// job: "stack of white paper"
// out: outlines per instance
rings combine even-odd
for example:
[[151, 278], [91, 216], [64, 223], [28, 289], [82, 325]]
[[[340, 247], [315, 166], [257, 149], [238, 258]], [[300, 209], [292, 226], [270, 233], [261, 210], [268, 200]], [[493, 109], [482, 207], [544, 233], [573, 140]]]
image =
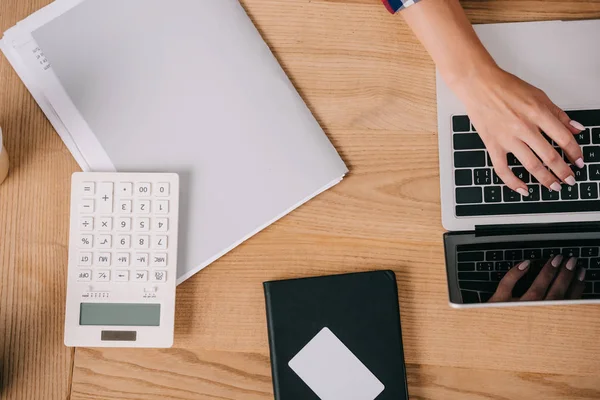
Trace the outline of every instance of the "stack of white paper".
[[57, 0], [5, 32], [0, 47], [84, 171], [178, 172], [181, 180], [180, 231], [178, 279], [180, 283], [251, 236], [342, 179], [347, 168], [263, 41], [237, 0]]

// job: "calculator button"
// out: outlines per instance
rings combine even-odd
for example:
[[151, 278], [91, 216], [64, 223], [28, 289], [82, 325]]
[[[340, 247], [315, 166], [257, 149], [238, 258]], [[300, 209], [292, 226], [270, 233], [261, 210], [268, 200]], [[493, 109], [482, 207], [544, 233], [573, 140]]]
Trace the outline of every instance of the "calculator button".
[[77, 281], [84, 282], [92, 281], [91, 280], [92, 272], [89, 270], [80, 270], [78, 273]]
[[117, 242], [116, 247], [119, 249], [127, 249], [131, 248], [131, 236], [129, 235], [120, 235], [118, 236], [117, 237]]
[[83, 231], [92, 231], [94, 227], [94, 221], [92, 217], [82, 217], [80, 220], [80, 230]]
[[95, 204], [93, 199], [85, 199], [81, 201], [79, 205], [79, 209], [80, 213], [93, 213], [95, 210]]
[[143, 235], [137, 235], [134, 240], [134, 244], [135, 248], [141, 249], [145, 249], [149, 248], [149, 236]]
[[112, 244], [112, 239], [111, 235], [98, 235], [96, 243], [96, 247], [102, 249], [106, 249], [111, 248]]
[[78, 258], [78, 265], [81, 266], [91, 266], [92, 264], [92, 253], [90, 252], [80, 252]]
[[128, 197], [132, 196], [133, 192], [133, 184], [130, 182], [119, 182], [117, 185], [117, 195], [123, 197]]
[[92, 248], [93, 244], [93, 236], [91, 235], [81, 235], [79, 242], [79, 247], [81, 248], [85, 248], [89, 249]]
[[165, 253], [156, 253], [152, 255], [151, 261], [151, 265], [154, 267], [166, 267], [167, 265], [167, 254]]
[[108, 267], [110, 266], [110, 262], [111, 254], [109, 253], [98, 253], [96, 257], [96, 261], [95, 262], [97, 267]]
[[151, 213], [150, 212], [150, 201], [148, 200], [138, 200], [136, 203], [136, 210], [135, 208], [136, 213], [145, 214]]
[[99, 199], [98, 208], [98, 212], [102, 214], [109, 214], [113, 212], [113, 190], [114, 186], [112, 182], [100, 182], [98, 192]]
[[168, 231], [168, 219], [166, 218], [155, 218], [153, 224], [154, 224], [153, 229], [156, 231], [160, 232], [164, 232]]
[[116, 256], [116, 265], [121, 267], [130, 265], [130, 254], [128, 253], [117, 253]]
[[120, 200], [118, 204], [118, 212], [122, 213], [126, 213], [128, 214], [132, 212], [132, 204], [131, 200]]
[[167, 278], [167, 271], [163, 270], [153, 270], [152, 273], [152, 281], [154, 282], [158, 282], [162, 283], [166, 282]]
[[103, 282], [110, 281], [110, 271], [106, 270], [100, 270], [96, 271], [94, 280], [99, 282]]
[[119, 231], [123, 231], [127, 232], [131, 230], [131, 218], [119, 218], [117, 226], [117, 230]]
[[168, 249], [167, 248], [167, 236], [161, 235], [159, 236], [154, 236], [153, 239], [153, 248], [160, 250]]
[[148, 271], [146, 270], [136, 270], [134, 276], [133, 280], [137, 282], [146, 282], [148, 279]]
[[168, 182], [161, 182], [163, 183], [158, 183], [155, 187], [154, 195], [158, 197], [161, 197], [168, 196], [170, 191], [170, 186]]
[[112, 229], [112, 218], [110, 217], [103, 217], [99, 219], [98, 230], [101, 231], [111, 231]]
[[136, 196], [150, 196], [151, 192], [151, 184], [147, 182], [140, 182], [135, 185], [135, 192]]
[[93, 196], [95, 193], [95, 183], [93, 182], [83, 182], [83, 183], [81, 187], [81, 195], [84, 196]]
[[116, 271], [115, 276], [115, 281], [120, 282], [124, 282], [129, 281], [129, 271]]
[[155, 202], [155, 206], [154, 211], [157, 214], [167, 214], [169, 211], [169, 201], [167, 200], [159, 200]]
[[138, 231], [149, 231], [150, 227], [150, 222], [149, 218], [137, 218], [135, 222], [135, 230]]
[[134, 265], [137, 266], [148, 266], [148, 254], [144, 253], [136, 253], [134, 259]]

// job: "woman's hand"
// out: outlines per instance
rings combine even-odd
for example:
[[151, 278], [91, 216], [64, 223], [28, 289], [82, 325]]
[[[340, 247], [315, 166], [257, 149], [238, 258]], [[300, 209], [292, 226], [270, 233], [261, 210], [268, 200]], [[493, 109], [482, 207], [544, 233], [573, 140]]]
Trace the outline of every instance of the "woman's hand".
[[567, 114], [553, 103], [544, 92], [493, 65], [465, 78], [453, 82], [453, 90], [465, 105], [472, 122], [487, 148], [494, 166], [495, 172], [506, 185], [524, 196], [528, 195], [527, 185], [514, 175], [507, 162], [507, 154], [512, 153], [531, 174], [543, 185], [555, 191], [561, 191], [561, 181], [571, 186], [575, 184], [574, 173], [549, 141], [542, 135], [542, 131], [560, 147], [571, 162], [579, 168], [585, 167], [582, 152], [573, 135], [579, 133], [585, 128], [575, 121], [571, 121]]
[[581, 299], [585, 286], [585, 268], [576, 269], [577, 259], [573, 257], [565, 261], [561, 255], [557, 255], [548, 261], [537, 276], [532, 284], [524, 295], [520, 298], [514, 298], [512, 294], [514, 288], [517, 283], [527, 272], [530, 266], [530, 261], [525, 261], [510, 269], [500, 282], [496, 291], [488, 302], [534, 301], [545, 300]]

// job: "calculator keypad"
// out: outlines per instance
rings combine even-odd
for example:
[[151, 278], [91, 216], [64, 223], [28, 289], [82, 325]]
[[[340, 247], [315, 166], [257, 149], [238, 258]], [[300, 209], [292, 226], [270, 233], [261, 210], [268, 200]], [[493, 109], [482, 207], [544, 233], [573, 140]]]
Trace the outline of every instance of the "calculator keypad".
[[125, 182], [87, 181], [82, 183], [78, 191], [80, 197], [78, 206], [79, 216], [78, 224], [79, 230], [76, 242], [78, 246], [77, 261], [77, 282], [103, 282], [164, 283], [176, 277], [170, 275], [168, 262], [170, 213], [173, 206], [170, 199], [172, 187], [169, 182], [153, 182], [144, 180], [139, 182]]

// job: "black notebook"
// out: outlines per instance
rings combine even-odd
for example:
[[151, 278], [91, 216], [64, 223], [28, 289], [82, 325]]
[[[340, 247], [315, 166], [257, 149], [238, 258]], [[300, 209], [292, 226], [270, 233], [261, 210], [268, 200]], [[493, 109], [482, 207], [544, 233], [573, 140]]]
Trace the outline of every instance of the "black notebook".
[[377, 271], [362, 273], [268, 282], [264, 283], [266, 302], [270, 350], [275, 398], [281, 400], [401, 400], [408, 399], [396, 280], [393, 271]]

